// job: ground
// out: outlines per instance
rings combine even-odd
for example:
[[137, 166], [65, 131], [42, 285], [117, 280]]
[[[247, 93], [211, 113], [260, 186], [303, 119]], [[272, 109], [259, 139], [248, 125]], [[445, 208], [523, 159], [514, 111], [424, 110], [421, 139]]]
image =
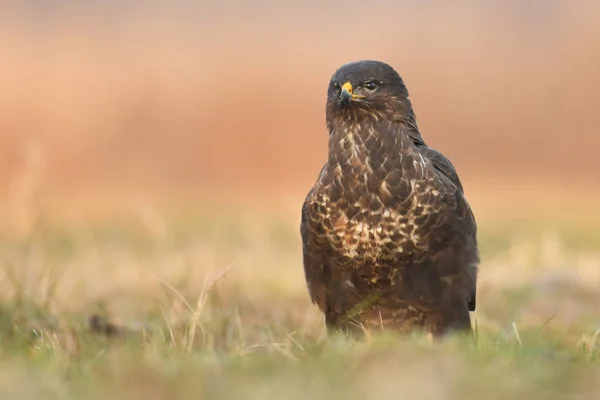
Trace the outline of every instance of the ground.
[[[451, 337], [437, 345], [422, 337], [399, 337], [385, 333], [360, 342], [341, 337], [325, 337], [321, 313], [309, 302], [303, 278], [296, 216], [290, 215], [263, 215], [231, 209], [226, 212], [164, 214], [147, 212], [145, 218], [119, 218], [84, 224], [47, 222], [24, 234], [5, 235], [1, 244], [0, 375], [2, 398], [52, 398], [61, 399], [104, 398], [162, 399], [181, 398], [280, 398], [343, 399], [374, 398], [477, 398], [552, 399], [569, 394], [577, 398], [594, 398], [600, 394], [600, 291], [600, 254], [596, 252], [599, 238], [590, 233], [598, 229], [592, 220], [580, 226], [562, 223], [549, 229], [548, 222], [521, 221], [518, 231], [509, 223], [483, 222], [480, 228], [482, 260], [478, 305], [474, 318], [475, 338]], [[107, 324], [116, 331], [105, 332]]]

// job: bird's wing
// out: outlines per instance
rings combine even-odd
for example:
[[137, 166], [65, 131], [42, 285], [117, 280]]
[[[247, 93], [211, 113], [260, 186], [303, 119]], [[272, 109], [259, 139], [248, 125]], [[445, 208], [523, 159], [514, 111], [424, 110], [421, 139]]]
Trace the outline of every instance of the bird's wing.
[[453, 165], [448, 158], [446, 158], [443, 154], [436, 150], [425, 146], [419, 146], [419, 150], [420, 150], [424, 157], [428, 158], [433, 164], [437, 171], [438, 171], [448, 178], [461, 193], [463, 193], [463, 186]]
[[305, 276], [308, 289], [312, 302], [317, 304], [321, 311], [326, 312], [326, 294], [327, 274], [325, 268], [325, 256], [323, 248], [316, 243], [316, 236], [310, 221], [310, 217], [308, 207], [308, 199], [312, 196], [313, 189], [308, 195], [302, 206], [302, 212], [300, 230], [302, 241], [303, 260]]
[[[443, 229], [431, 229], [437, 237], [439, 245], [440, 257], [447, 257], [463, 264], [463, 268], [467, 268], [467, 276], [469, 280], [469, 294], [468, 307], [470, 311], [474, 311], [476, 307], [476, 270], [479, 259], [476, 236], [477, 232], [477, 225], [471, 208], [464, 196], [463, 186], [453, 165], [443, 154], [434, 149], [424, 146], [417, 146], [420, 153], [431, 162], [438, 177], [438, 183], [442, 196], [436, 201], [441, 201], [441, 205], [450, 210], [449, 214], [442, 213], [439, 220], [433, 225]], [[448, 247], [456, 249], [448, 253], [443, 249]]]

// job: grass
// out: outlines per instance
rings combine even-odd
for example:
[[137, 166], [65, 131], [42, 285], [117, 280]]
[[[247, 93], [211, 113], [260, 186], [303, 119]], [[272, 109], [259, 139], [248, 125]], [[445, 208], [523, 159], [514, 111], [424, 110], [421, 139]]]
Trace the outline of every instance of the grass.
[[102, 224], [40, 223], [19, 236], [6, 231], [0, 245], [0, 398], [37, 399], [171, 399], [176, 398], [239, 399], [303, 398], [320, 399], [454, 399], [521, 399], [598, 398], [600, 385], [600, 256], [594, 245], [595, 226], [580, 227], [584, 239], [576, 241], [576, 229], [556, 227], [556, 234], [533, 220], [522, 224], [519, 232], [491, 224], [481, 223], [482, 259], [478, 310], [474, 313], [475, 337], [451, 337], [436, 345], [421, 337], [403, 337], [387, 333], [368, 337], [365, 341], [325, 336], [321, 314], [310, 304], [304, 283], [296, 218], [277, 218], [234, 212], [228, 219], [219, 214], [188, 219], [158, 216], [152, 223], [138, 219], [106, 221]]

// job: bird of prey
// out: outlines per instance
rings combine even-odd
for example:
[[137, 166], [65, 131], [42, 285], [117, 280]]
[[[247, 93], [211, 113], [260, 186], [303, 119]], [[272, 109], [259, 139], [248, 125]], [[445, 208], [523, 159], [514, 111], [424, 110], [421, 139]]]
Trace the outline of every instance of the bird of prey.
[[476, 223], [454, 166], [443, 154], [427, 146], [419, 131], [406, 86], [398, 73], [385, 62], [365, 60], [342, 65], [333, 75], [328, 87], [326, 107], [326, 124], [329, 132], [328, 159], [303, 204], [300, 230], [302, 239], [304, 271], [310, 297], [324, 314], [328, 329], [358, 333], [379, 330], [408, 333], [415, 332], [438, 338], [449, 332], [471, 332], [470, 311], [474, 311], [476, 304], [476, 282], [479, 260]]

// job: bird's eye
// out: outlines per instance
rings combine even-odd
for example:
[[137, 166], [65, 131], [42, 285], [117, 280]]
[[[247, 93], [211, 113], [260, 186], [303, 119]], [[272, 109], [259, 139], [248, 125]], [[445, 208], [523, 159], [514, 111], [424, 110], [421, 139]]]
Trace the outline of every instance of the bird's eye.
[[336, 94], [339, 94], [341, 91], [341, 87], [339, 83], [340, 82], [334, 81], [333, 80], [332, 85], [334, 90]]
[[375, 90], [377, 87], [377, 83], [374, 81], [368, 81], [363, 84], [363, 87], [369, 90]]

